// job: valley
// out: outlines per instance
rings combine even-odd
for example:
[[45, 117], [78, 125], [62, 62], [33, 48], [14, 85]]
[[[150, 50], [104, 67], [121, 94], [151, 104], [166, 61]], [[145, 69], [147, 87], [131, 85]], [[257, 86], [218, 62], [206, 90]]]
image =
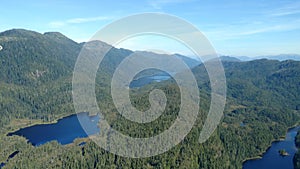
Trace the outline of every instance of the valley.
[[[43, 126], [46, 124], [53, 125], [60, 119], [77, 113], [74, 109], [72, 101], [72, 72], [78, 55], [83, 44], [75, 42], [60, 33], [54, 32], [41, 34], [36, 32], [20, 29], [14, 29], [0, 33], [0, 45], [4, 47], [0, 52], [0, 127], [0, 164], [5, 162], [5, 168], [126, 168], [242, 168], [243, 162], [247, 159], [255, 157], [265, 152], [274, 140], [278, 140], [284, 136], [288, 128], [300, 124], [300, 61], [286, 60], [282, 61], [262, 59], [249, 61], [223, 60], [227, 84], [227, 100], [223, 118], [220, 124], [208, 141], [202, 144], [198, 142], [199, 135], [208, 112], [210, 103], [210, 82], [204, 64], [195, 64], [191, 69], [197, 81], [200, 93], [199, 113], [193, 128], [184, 140], [167, 152], [153, 157], [134, 159], [118, 156], [106, 151], [87, 138], [84, 133], [74, 137], [66, 142], [55, 139], [49, 139], [45, 144], [41, 142], [32, 143], [30, 138], [13, 135], [7, 136], [8, 134], [36, 124]], [[159, 118], [149, 123], [139, 124], [126, 119], [119, 114], [114, 106], [110, 93], [110, 81], [116, 68], [124, 58], [133, 53], [133, 51], [125, 49], [112, 48], [103, 60], [97, 73], [96, 82], [96, 95], [99, 107], [107, 120], [113, 128], [127, 135], [138, 138], [155, 136], [168, 128], [176, 119], [180, 105], [180, 92], [178, 87], [172, 79], [164, 78], [157, 81], [146, 83], [130, 89], [130, 98], [132, 103], [138, 110], [145, 111], [150, 107], [148, 96], [153, 89], [160, 89], [166, 93], [167, 103], [166, 108]], [[6, 163], [7, 158], [15, 151], [19, 152]], [[97, 42], [104, 46], [109, 44], [102, 42]], [[139, 77], [144, 78], [147, 72]], [[83, 140], [85, 144], [78, 146]], [[148, 70], [149, 75], [154, 73]]]

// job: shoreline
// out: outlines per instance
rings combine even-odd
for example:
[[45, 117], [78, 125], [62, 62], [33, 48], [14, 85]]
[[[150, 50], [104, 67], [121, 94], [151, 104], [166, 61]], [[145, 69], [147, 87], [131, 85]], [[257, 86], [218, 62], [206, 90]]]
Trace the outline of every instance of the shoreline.
[[[26, 120], [31, 121], [23, 126], [17, 128], [9, 129], [3, 133], [6, 136], [8, 136], [9, 133], [13, 133], [19, 130], [29, 127], [37, 125], [53, 124], [58, 123], [58, 121], [62, 119], [73, 115], [78, 115], [76, 114], [60, 114], [62, 115], [58, 115], [58, 116], [55, 120], [49, 121], [45, 121], [44, 123], [42, 119], [13, 119], [16, 120]], [[11, 124], [10, 124], [6, 127], [11, 127]]]
[[[9, 130], [4, 132], [4, 136], [10, 137], [8, 135], [24, 128], [31, 127], [31, 126], [49, 124], [54, 124], [58, 122], [60, 120], [64, 118], [66, 118], [70, 116], [76, 115], [79, 113], [74, 113], [76, 114], [63, 114], [59, 115], [57, 119], [47, 122], [42, 122], [42, 120], [40, 119], [25, 119], [27, 120], [32, 120], [37, 121], [32, 123], [31, 123], [27, 125], [20, 127], [16, 128], [18, 129]], [[242, 161], [242, 165], [243, 167], [244, 163], [248, 161], [261, 159], [265, 153], [269, 150], [274, 142], [279, 142], [285, 140], [286, 136], [287, 133], [291, 130], [299, 126], [300, 126], [300, 122], [298, 122], [292, 126], [288, 127], [284, 135], [279, 137], [279, 139], [273, 139], [271, 140], [269, 145], [265, 150], [261, 152], [257, 155], [253, 157], [246, 158]], [[65, 145], [71, 145], [75, 143], [73, 142], [71, 143]], [[79, 139], [87, 139], [85, 138], [76, 138]], [[83, 113], [87, 113], [85, 112], [80, 112]], [[23, 120], [25, 120], [24, 119], [20, 119]], [[77, 139], [73, 140], [75, 141]], [[63, 144], [62, 146], [64, 146]]]
[[[27, 123], [20, 126], [21, 127], [14, 128], [11, 130], [7, 130], [3, 132], [3, 136], [7, 137], [14, 136], [13, 133], [19, 130], [30, 127], [40, 125], [45, 125], [58, 123], [61, 120], [65, 118], [71, 117], [72, 116], [76, 116], [79, 114], [83, 114], [87, 113], [89, 115], [94, 116], [86, 112], [79, 112], [81, 113], [69, 114], [62, 114], [60, 115], [54, 120], [46, 122], [44, 122], [40, 119], [17, 119], [15, 120], [19, 120], [27, 122]], [[73, 140], [73, 142], [66, 144], [61, 144], [58, 142], [61, 146], [69, 146], [76, 145], [78, 141], [76, 140], [83, 140], [87, 141], [89, 139], [89, 135], [88, 137], [78, 137]], [[24, 138], [27, 142], [29, 144], [34, 147], [38, 147], [35, 145], [34, 145], [31, 143], [29, 141], [26, 137], [18, 135], [17, 136]], [[7, 126], [8, 128], [11, 127], [11, 124]], [[57, 143], [57, 140], [53, 140], [51, 141], [56, 141]], [[49, 142], [51, 142], [50, 140]], [[39, 144], [38, 146], [40, 146]]]
[[262, 159], [263, 155], [270, 149], [273, 143], [283, 141], [286, 139], [286, 134], [291, 130], [299, 126], [300, 126], [300, 124], [298, 121], [296, 124], [292, 126], [287, 128], [284, 136], [280, 136], [279, 139], [273, 139], [270, 144], [266, 150], [260, 153], [256, 156], [255, 157], [251, 157], [247, 158], [242, 161], [242, 165], [246, 162], [248, 161]]

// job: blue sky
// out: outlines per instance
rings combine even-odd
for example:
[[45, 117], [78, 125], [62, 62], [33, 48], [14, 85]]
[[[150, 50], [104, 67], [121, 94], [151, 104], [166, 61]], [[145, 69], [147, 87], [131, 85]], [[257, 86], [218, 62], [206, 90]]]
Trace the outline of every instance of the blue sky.
[[[234, 0], [212, 0], [208, 1], [192, 0], [143, 0], [135, 1], [123, 0], [119, 1], [97, 0], [78, 1], [70, 0], [28, 0], [26, 1], [17, 0], [13, 1], [2, 1], [0, 15], [0, 32], [14, 28], [24, 28], [40, 32], [59, 31], [74, 40], [79, 42], [88, 40], [100, 29], [106, 25], [116, 20], [129, 15], [146, 12], [161, 12], [174, 15], [186, 20], [194, 25], [202, 32], [203, 32], [213, 45], [218, 53], [229, 55], [239, 56], [243, 55], [250, 56], [281, 54], [291, 53], [300, 54], [300, 0], [254, 0], [250, 1]], [[131, 48], [134, 50], [143, 50], [143, 44], [148, 38], [135, 38], [120, 46]], [[177, 50], [176, 44], [171, 43], [164, 46], [169, 46], [168, 52], [182, 52]], [[147, 44], [157, 42], [157, 38], [149, 38]], [[161, 42], [168, 43], [168, 41], [161, 40]], [[154, 45], [148, 48], [155, 48]]]

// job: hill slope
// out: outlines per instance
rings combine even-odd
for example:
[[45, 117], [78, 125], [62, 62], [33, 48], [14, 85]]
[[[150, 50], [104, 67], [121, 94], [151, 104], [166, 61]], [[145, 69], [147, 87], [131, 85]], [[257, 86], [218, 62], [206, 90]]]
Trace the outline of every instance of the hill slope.
[[[226, 108], [224, 114], [224, 118], [218, 128], [209, 140], [203, 144], [198, 143], [199, 133], [209, 108], [210, 94], [210, 83], [204, 66], [200, 65], [194, 68], [193, 72], [198, 82], [201, 97], [200, 114], [194, 128], [182, 142], [167, 152], [158, 156], [140, 159], [132, 159], [120, 157], [103, 150], [94, 143], [88, 140], [85, 146], [70, 145], [64, 146], [51, 142], [39, 147], [33, 147], [22, 138], [5, 136], [6, 132], [30, 125], [32, 122], [51, 122], [63, 116], [74, 113], [72, 101], [72, 72], [77, 57], [83, 44], [79, 44], [58, 33], [47, 33], [43, 34], [25, 30], [12, 30], [0, 33], [0, 45], [4, 47], [0, 52], [1, 63], [0, 68], [0, 151], [0, 162], [6, 160], [8, 156], [17, 150], [21, 152], [8, 162], [5, 167], [10, 168], [148, 168], [241, 168], [243, 160], [250, 157], [256, 156], [264, 151], [269, 145], [272, 140], [280, 138], [289, 127], [300, 121], [300, 62], [292, 61], [257, 60], [249, 62], [240, 62], [230, 59], [223, 62], [227, 80], [228, 93]], [[131, 90], [132, 103], [140, 110], [147, 110], [149, 106], [148, 93], [155, 88], [159, 88], [167, 93], [168, 103], [165, 111], [159, 119], [148, 124], [142, 125], [128, 121], [117, 114], [109, 95], [110, 89], [110, 79], [117, 65], [125, 58], [134, 52], [129, 50], [112, 48], [101, 64], [96, 81], [97, 85], [96, 92], [100, 105], [111, 120], [111, 126], [124, 133], [136, 137], [143, 137], [156, 135], [169, 127], [174, 121], [178, 112], [180, 103], [180, 96], [179, 89], [173, 81], [166, 81], [162, 83], [148, 85], [139, 89]], [[104, 45], [108, 45], [102, 42], [95, 42]]]

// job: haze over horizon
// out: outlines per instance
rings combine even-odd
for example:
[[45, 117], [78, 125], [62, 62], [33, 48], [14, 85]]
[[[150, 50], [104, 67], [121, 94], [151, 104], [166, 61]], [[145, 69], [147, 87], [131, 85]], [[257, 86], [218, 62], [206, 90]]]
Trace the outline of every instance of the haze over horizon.
[[135, 1], [123, 0], [119, 1], [97, 0], [80, 1], [62, 0], [1, 1], [0, 25], [0, 169], [28, 168], [79, 169], [127, 168], [134, 169], [170, 169], [174, 168], [195, 169], [283, 169], [300, 169], [300, 0], [254, 0], [250, 1], [234, 0], [147, 0]]
[[[0, 32], [15, 28], [24, 28], [42, 33], [51, 31], [57, 31], [78, 42], [88, 41], [97, 31], [106, 25], [125, 16], [146, 12], [161, 12], [177, 16], [193, 24], [208, 38], [218, 53], [233, 56], [256, 56], [286, 54], [300, 54], [299, 42], [298, 37], [300, 37], [300, 1], [294, 1], [290, 0], [284, 1], [262, 1], [256, 0], [249, 2], [245, 2], [240, 0], [226, 1], [216, 1], [202, 2], [195, 0], [165, 0], [143, 1], [124, 1], [117, 3], [111, 3], [111, 1], [103, 1], [99, 2], [94, 0], [86, 2], [62, 1], [57, 0], [53, 1], [42, 1], [31, 0], [25, 1], [12, 2], [6, 1], [2, 2], [2, 7], [6, 6], [9, 8], [3, 8], [0, 17]], [[144, 50], [151, 49], [158, 51], [163, 50], [167, 52], [189, 55], [186, 49], [181, 45], [164, 37], [151, 37], [138, 37], [130, 39], [119, 46], [133, 50]]]

